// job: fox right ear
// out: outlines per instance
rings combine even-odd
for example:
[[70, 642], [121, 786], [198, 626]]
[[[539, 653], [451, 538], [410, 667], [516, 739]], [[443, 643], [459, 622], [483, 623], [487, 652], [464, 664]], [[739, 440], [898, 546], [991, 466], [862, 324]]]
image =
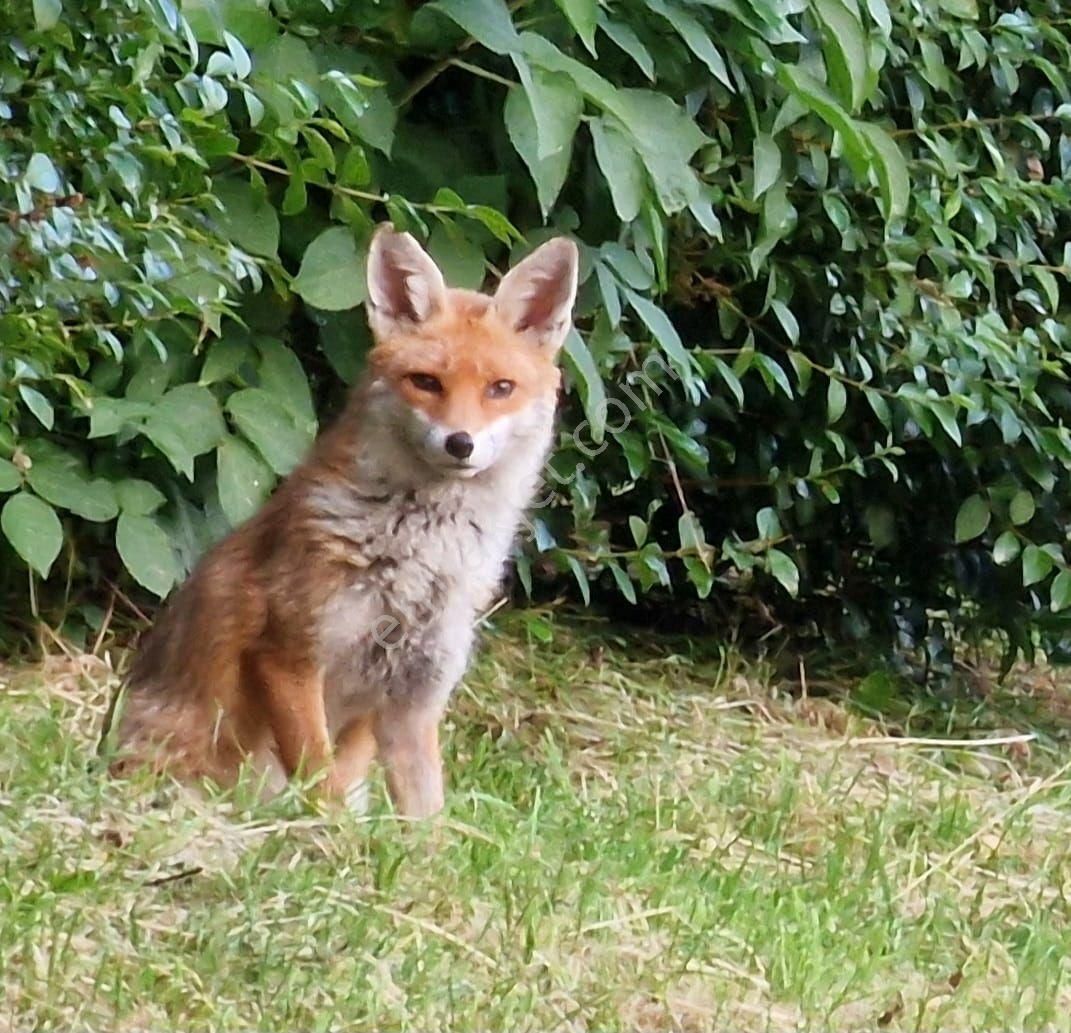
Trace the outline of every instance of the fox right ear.
[[369, 319], [374, 333], [382, 334], [400, 322], [422, 323], [440, 311], [445, 301], [446, 287], [441, 273], [431, 258], [410, 234], [397, 232], [390, 223], [385, 223], [375, 232], [370, 247], [367, 269]]
[[571, 315], [577, 289], [579, 256], [576, 244], [568, 238], [558, 237], [544, 243], [512, 269], [501, 280], [494, 298], [495, 307], [508, 324], [530, 340], [554, 352], [563, 345], [571, 325]]

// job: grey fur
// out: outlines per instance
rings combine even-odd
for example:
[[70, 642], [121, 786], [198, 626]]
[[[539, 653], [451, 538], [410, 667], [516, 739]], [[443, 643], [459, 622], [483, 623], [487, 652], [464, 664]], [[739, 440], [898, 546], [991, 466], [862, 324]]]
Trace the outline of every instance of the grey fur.
[[429, 466], [405, 439], [391, 394], [373, 387], [355, 462], [355, 479], [361, 491], [318, 487], [306, 503], [326, 533], [352, 543], [362, 562], [349, 583], [324, 609], [318, 634], [329, 726], [334, 736], [351, 718], [377, 710], [389, 695], [394, 705], [419, 707], [442, 706], [466, 669], [473, 640], [473, 620], [491, 600], [500, 582], [520, 517], [535, 491], [551, 441], [554, 401], [551, 397], [512, 418], [500, 429], [503, 445], [493, 465], [465, 478]]

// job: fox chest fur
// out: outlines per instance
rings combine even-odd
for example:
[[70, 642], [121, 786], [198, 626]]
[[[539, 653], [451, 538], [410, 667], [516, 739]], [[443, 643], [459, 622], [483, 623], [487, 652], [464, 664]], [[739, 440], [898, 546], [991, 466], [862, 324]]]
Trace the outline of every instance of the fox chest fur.
[[[523, 471], [514, 466], [508, 477], [488, 477], [485, 482], [453, 482], [381, 494], [337, 488], [317, 489], [310, 500], [317, 534], [326, 536], [348, 553], [350, 574], [323, 602], [315, 623], [317, 661], [323, 672], [328, 724], [333, 730], [343, 726], [352, 715], [370, 711], [384, 699], [421, 706], [443, 702], [466, 669], [479, 612], [490, 603], [502, 578], [520, 514], [539, 472], [529, 458]], [[549, 412], [538, 453], [541, 458], [549, 442]]]

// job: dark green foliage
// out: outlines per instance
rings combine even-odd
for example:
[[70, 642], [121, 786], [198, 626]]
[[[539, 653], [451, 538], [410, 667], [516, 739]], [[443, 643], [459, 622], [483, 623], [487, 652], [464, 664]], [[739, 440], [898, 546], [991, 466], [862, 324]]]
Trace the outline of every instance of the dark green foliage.
[[298, 459], [368, 345], [362, 315], [364, 251], [374, 222], [386, 217], [423, 238], [454, 284], [474, 286], [551, 232], [572, 232], [585, 246], [578, 333], [566, 346], [571, 392], [546, 504], [536, 509], [521, 579], [558, 574], [626, 598], [746, 590], [786, 617], [846, 635], [928, 645], [937, 659], [950, 629], [1005, 630], [1013, 647], [1062, 644], [1071, 589], [1064, 549], [1071, 443], [1065, 424], [1068, 196], [1071, 34], [1058, 4], [1032, 0], [1011, 12], [973, 0], [888, 4], [883, 0], [615, 0], [438, 0], [434, 3], [229, 0], [132, 0], [84, 5], [40, 0], [0, 13], [0, 488], [5, 539], [42, 576], [54, 566], [67, 530], [75, 575], [106, 573], [116, 553], [141, 585], [162, 595], [208, 542], [248, 515]]

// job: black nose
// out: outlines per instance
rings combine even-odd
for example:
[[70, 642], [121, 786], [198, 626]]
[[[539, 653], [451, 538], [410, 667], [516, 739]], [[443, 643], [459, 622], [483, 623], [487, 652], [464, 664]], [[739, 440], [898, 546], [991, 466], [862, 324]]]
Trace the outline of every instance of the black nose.
[[451, 456], [460, 460], [468, 458], [474, 450], [474, 441], [469, 433], [462, 431], [449, 435], [445, 440], [444, 446], [447, 453]]

